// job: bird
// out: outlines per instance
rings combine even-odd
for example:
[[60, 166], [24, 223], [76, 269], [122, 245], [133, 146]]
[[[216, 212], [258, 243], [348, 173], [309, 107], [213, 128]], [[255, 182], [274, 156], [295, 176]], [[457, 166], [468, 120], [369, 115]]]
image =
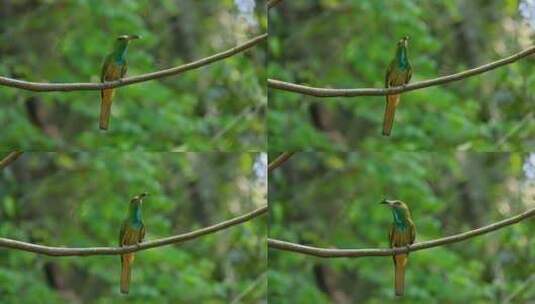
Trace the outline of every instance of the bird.
[[[404, 36], [397, 44], [396, 53], [394, 58], [390, 63], [387, 69], [385, 77], [385, 88], [403, 86], [409, 83], [412, 75], [412, 68], [408, 58], [408, 36]], [[386, 105], [385, 109], [382, 134], [386, 137], [390, 135], [394, 120], [396, 107], [397, 107], [400, 101], [400, 94], [386, 95]]]
[[[411, 217], [410, 211], [407, 205], [403, 202], [399, 200], [385, 200], [380, 203], [388, 205], [391, 208], [393, 216], [393, 223], [389, 235], [390, 248], [403, 247], [408, 247], [414, 243], [416, 232], [415, 225]], [[395, 277], [394, 281], [395, 293], [396, 296], [403, 296], [404, 292], [405, 269], [407, 262], [409, 253], [394, 254], [393, 258], [395, 269]]]
[[[101, 82], [113, 81], [121, 79], [126, 75], [127, 71], [126, 51], [130, 41], [141, 38], [137, 35], [121, 35], [116, 39], [113, 51], [105, 57], [101, 72]], [[109, 125], [110, 116], [113, 96], [114, 96], [114, 89], [101, 89], [101, 108], [99, 126], [101, 130], [107, 130]]]
[[[143, 200], [149, 193], [144, 192], [133, 197], [130, 202], [127, 216], [122, 224], [119, 236], [119, 247], [135, 245], [143, 241], [145, 234], [145, 226], [142, 217], [141, 207]], [[126, 294], [129, 292], [129, 284], [131, 280], [131, 269], [134, 259], [134, 253], [121, 254], [121, 266], [120, 289], [121, 293]]]

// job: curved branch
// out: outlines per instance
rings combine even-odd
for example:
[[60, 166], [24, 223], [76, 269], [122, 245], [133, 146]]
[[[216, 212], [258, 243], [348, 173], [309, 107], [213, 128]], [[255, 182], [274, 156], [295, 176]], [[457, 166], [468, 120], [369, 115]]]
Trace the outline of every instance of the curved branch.
[[12, 151], [14, 152], [10, 152], [4, 159], [0, 160], [0, 170], [2, 170], [20, 157], [23, 153], [22, 151]]
[[124, 78], [116, 81], [101, 83], [45, 83], [31, 82], [4, 77], [0, 77], [0, 85], [33, 91], [69, 91], [92, 90], [99, 90], [107, 88], [115, 88], [129, 85], [179, 74], [195, 69], [232, 56], [246, 50], [263, 41], [267, 38], [267, 33], [258, 36], [240, 45], [230, 49], [205, 58], [176, 67], [158, 71], [131, 77]]
[[281, 2], [283, 1], [281, 0], [269, 0], [267, 4], [268, 9], [273, 7], [277, 5]]
[[291, 83], [273, 79], [268, 79], [268, 87], [275, 89], [282, 90], [319, 97], [343, 97], [366, 96], [381, 96], [400, 93], [448, 83], [450, 82], [457, 81], [483, 73], [514, 62], [535, 53], [535, 45], [527, 49], [506, 58], [499, 60], [471, 69], [458, 73], [410, 84], [404, 86], [388, 88], [370, 88], [348, 89], [333, 89], [312, 87], [301, 85]]
[[295, 152], [283, 152], [273, 161], [268, 165], [268, 173], [270, 173], [275, 169], [277, 168], [289, 159]]
[[409, 247], [405, 247], [390, 249], [332, 249], [320, 248], [302, 245], [289, 242], [272, 239], [268, 239], [268, 245], [270, 248], [326, 258], [348, 257], [385, 256], [391, 256], [395, 254], [426, 249], [458, 242], [481, 235], [503, 228], [529, 218], [535, 215], [535, 207], [523, 213], [489, 225], [466, 232], [438, 239], [413, 244]]
[[160, 239], [144, 242], [138, 245], [119, 247], [104, 247], [82, 248], [55, 247], [39, 245], [10, 239], [4, 238], [0, 238], [0, 247], [4, 247], [19, 250], [52, 256], [79, 256], [102, 255], [117, 255], [126, 253], [135, 252], [182, 242], [195, 239], [199, 237], [219, 231], [248, 221], [267, 212], [268, 208], [266, 205], [251, 212], [220, 223], [190, 232]]

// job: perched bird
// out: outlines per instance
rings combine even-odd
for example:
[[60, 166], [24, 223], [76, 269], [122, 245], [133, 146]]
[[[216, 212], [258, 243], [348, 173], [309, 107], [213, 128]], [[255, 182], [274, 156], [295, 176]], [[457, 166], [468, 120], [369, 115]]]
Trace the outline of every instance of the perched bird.
[[[149, 194], [144, 192], [132, 198], [129, 205], [128, 214], [121, 227], [119, 238], [119, 245], [120, 247], [137, 244], [143, 241], [145, 233], [145, 227], [142, 218], [141, 207], [143, 199]], [[125, 294], [129, 292], [129, 285], [131, 278], [131, 269], [134, 259], [134, 253], [127, 253], [122, 255], [121, 256], [121, 268], [120, 291]]]
[[[407, 52], [408, 42], [408, 37], [404, 37], [397, 43], [397, 47], [395, 57], [390, 63], [386, 72], [385, 81], [385, 87], [387, 88], [405, 85], [410, 81], [412, 74], [412, 68], [409, 61]], [[400, 100], [400, 94], [386, 95], [386, 106], [384, 115], [383, 130], [383, 135], [388, 136], [390, 135], [394, 120], [395, 112], [397, 106]]]
[[[407, 247], [414, 243], [415, 237], [415, 226], [408, 207], [404, 202], [397, 200], [383, 200], [381, 203], [391, 207], [393, 216], [393, 224], [389, 236], [390, 246], [391, 248], [400, 247]], [[405, 269], [408, 258], [408, 251], [407, 253], [397, 254], [393, 257], [395, 268], [395, 296], [401, 296], [404, 294], [404, 281]]]
[[[102, 67], [101, 76], [101, 82], [113, 81], [118, 80], [126, 75], [127, 70], [126, 53], [128, 43], [132, 40], [140, 38], [138, 35], [122, 35], [117, 38], [113, 52], [106, 56]], [[99, 125], [102, 130], [108, 130], [112, 101], [114, 94], [114, 89], [103, 89], [101, 92], [101, 106], [100, 121]]]

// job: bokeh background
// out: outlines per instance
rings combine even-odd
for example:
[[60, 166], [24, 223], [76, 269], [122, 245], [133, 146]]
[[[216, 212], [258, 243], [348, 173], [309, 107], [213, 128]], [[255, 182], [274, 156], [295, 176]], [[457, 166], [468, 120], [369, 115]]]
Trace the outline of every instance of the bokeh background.
[[[150, 193], [143, 206], [143, 216], [147, 231], [146, 239], [150, 240], [188, 232], [250, 212], [266, 204], [266, 155], [255, 153], [234, 154], [216, 153], [142, 153], [100, 152], [96, 153], [25, 153], [15, 162], [0, 172], [0, 235], [3, 237], [52, 246], [81, 247], [116, 246], [121, 223], [125, 217], [131, 197], [145, 190]], [[120, 256], [50, 257], [0, 247], [0, 303], [178, 303], [266, 303], [267, 281], [266, 216], [261, 216], [245, 223], [186, 242], [137, 252], [129, 296], [119, 294]]]
[[[388, 248], [388, 231], [392, 222], [391, 210], [378, 203], [384, 198], [403, 200], [410, 206], [417, 231], [416, 242], [424, 241], [452, 235], [490, 224], [535, 207], [535, 154], [511, 153], [422, 153], [410, 152], [388, 153], [353, 153], [343, 154], [306, 152], [296, 154], [269, 176], [270, 229], [268, 237], [325, 248]], [[481, 236], [450, 245], [410, 253], [406, 277], [406, 289], [404, 298], [394, 299], [392, 257], [371, 257], [326, 259], [273, 249], [269, 249], [269, 303], [371, 303], [535, 303], [535, 242], [533, 238], [535, 220], [527, 219], [515, 225]]]
[[[413, 69], [412, 83], [458, 72], [506, 57], [534, 45], [535, 29], [535, 2], [530, 0], [293, 0], [283, 1], [269, 12], [268, 77], [285, 81], [319, 87], [336, 88], [383, 87], [386, 68], [394, 56], [396, 44], [402, 36], [409, 35], [409, 56]], [[435, 150], [448, 149], [490, 151], [532, 150], [535, 146], [535, 123], [533, 109], [535, 98], [535, 57], [531, 56], [508, 66], [458, 82], [408, 92], [402, 95], [391, 137], [381, 136], [385, 97], [321, 98], [269, 89], [269, 147], [270, 151], [301, 150], [379, 150], [388, 145], [407, 150]]]
[[[104, 133], [98, 129], [100, 91], [37, 93], [4, 87], [0, 87], [0, 145], [9, 148], [54, 151], [65, 148], [97, 149], [103, 147], [125, 150], [135, 149], [152, 150], [222, 151], [235, 150], [261, 151], [265, 146], [265, 110], [267, 102], [265, 84], [265, 42], [244, 52], [196, 70], [175, 76], [119, 88], [114, 100], [110, 130]], [[18, 1], [0, 0], [0, 75], [37, 82], [99, 82], [101, 68], [104, 58], [112, 49], [116, 36], [127, 33], [139, 34], [143, 38], [130, 45], [127, 57], [129, 63], [128, 77], [180, 65], [200, 59], [231, 48], [265, 32], [267, 27], [264, 1], [240, 0], [211, 1], [207, 0], [174, 0], [152, 1], [148, 0], [90, 1], [80, 0], [68, 1], [60, 0], [44, 1], [22, 0]]]

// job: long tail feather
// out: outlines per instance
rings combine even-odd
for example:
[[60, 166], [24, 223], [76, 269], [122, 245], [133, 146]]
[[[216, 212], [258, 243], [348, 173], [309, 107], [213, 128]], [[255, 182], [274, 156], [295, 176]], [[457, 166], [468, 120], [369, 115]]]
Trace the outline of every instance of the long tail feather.
[[387, 99], [386, 104], [384, 116], [383, 129], [383, 135], [388, 136], [390, 135], [394, 120], [395, 115], [395, 111], [400, 99], [400, 94], [395, 94], [397, 95], [389, 95], [385, 98]]
[[408, 258], [406, 254], [399, 254], [401, 255], [397, 255], [394, 257], [395, 265], [395, 295], [398, 296], [403, 296], [404, 294], [405, 269], [407, 262], [407, 258]]
[[131, 269], [132, 263], [134, 259], [134, 255], [132, 253], [128, 254], [125, 254], [121, 256], [121, 268], [120, 289], [121, 293], [126, 294], [129, 292], [129, 286], [131, 278]]
[[105, 89], [101, 91], [101, 105], [100, 120], [99, 125], [100, 129], [105, 130], [107, 130], [109, 125], [111, 110], [112, 102], [114, 94], [114, 89]]

